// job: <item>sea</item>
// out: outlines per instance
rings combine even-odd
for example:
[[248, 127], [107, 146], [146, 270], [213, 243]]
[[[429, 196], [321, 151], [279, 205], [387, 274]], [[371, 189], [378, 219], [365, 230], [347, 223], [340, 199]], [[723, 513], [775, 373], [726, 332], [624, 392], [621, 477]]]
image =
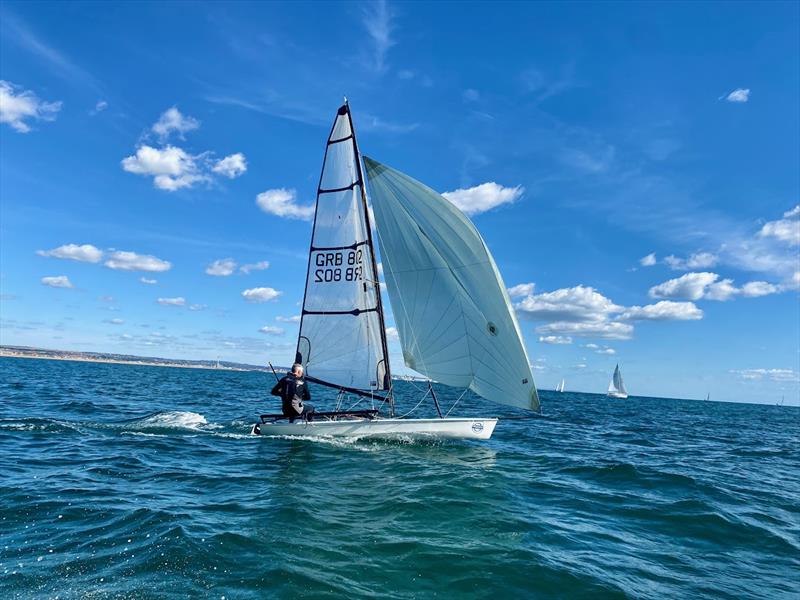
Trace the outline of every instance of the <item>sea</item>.
[[[800, 598], [800, 408], [784, 406], [636, 397], [621, 401], [594, 394], [541, 392], [543, 413], [535, 418], [467, 395], [452, 414], [502, 417], [491, 440], [484, 442], [267, 438], [248, 434], [257, 414], [278, 410], [278, 400], [269, 396], [272, 374], [12, 358], [0, 358], [0, 598], [125, 599], [412, 598]], [[413, 408], [425, 390], [413, 382], [395, 382], [399, 412]], [[317, 408], [332, 408], [335, 396], [323, 387], [311, 386]], [[448, 409], [461, 392], [437, 387], [442, 404]], [[421, 416], [434, 410], [425, 401]]]

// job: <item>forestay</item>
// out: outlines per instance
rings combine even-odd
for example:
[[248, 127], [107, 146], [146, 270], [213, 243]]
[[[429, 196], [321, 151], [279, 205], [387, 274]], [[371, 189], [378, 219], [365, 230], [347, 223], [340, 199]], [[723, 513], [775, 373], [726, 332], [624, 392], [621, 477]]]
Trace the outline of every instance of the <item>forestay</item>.
[[452, 204], [430, 188], [400, 172], [365, 157], [366, 172], [375, 215], [385, 277], [406, 365], [436, 381], [456, 387], [468, 387], [487, 400], [538, 411], [539, 402], [528, 358], [517, 321], [503, 282], [491, 254], [471, 221]]
[[376, 273], [376, 266], [363, 187], [363, 179], [349, 107], [347, 103], [339, 109], [328, 140], [318, 191], [296, 360], [305, 366], [308, 375], [331, 385], [366, 390], [388, 390], [390, 383], [382, 310]]

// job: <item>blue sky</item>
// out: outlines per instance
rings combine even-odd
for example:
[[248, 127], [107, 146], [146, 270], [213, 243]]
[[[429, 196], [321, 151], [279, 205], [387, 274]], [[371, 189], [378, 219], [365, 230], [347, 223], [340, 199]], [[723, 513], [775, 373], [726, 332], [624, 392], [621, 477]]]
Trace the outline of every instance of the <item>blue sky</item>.
[[[800, 403], [800, 208], [800, 15], [797, 3], [490, 4], [320, 3], [301, 4], [1, 3], [0, 11], [0, 247], [2, 343], [173, 357], [287, 363], [293, 355], [310, 232], [309, 220], [328, 129], [344, 94], [350, 99], [362, 151], [421, 180], [468, 211], [487, 242], [513, 295], [539, 388], [553, 388], [563, 376], [570, 390], [603, 391], [618, 360], [632, 394], [744, 401]], [[402, 371], [398, 343], [390, 343], [395, 371]]]

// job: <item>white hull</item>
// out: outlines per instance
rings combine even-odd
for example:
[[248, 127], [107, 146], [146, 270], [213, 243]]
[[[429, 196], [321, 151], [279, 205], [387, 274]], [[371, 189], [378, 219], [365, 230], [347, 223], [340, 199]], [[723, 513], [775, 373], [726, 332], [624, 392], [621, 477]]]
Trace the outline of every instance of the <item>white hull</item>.
[[286, 423], [261, 423], [254, 425], [251, 433], [269, 436], [297, 436], [364, 437], [381, 438], [404, 437], [462, 439], [472, 439], [485, 440], [490, 438], [499, 419], [494, 418], [394, 419], [353, 419], [333, 421], [321, 421]]
[[627, 399], [629, 394], [622, 392], [610, 391], [607, 393], [607, 397], [611, 398], [622, 399]]

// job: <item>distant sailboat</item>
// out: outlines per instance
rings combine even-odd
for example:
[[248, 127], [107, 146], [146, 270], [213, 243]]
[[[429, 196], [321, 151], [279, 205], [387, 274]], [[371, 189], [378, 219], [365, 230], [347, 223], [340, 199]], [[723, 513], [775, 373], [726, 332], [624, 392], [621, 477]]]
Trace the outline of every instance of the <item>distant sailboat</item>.
[[562, 377], [562, 379], [559, 385], [556, 387], [555, 391], [561, 393], [565, 392], [564, 391], [565, 385], [565, 381]]
[[628, 398], [628, 394], [624, 385], [623, 379], [618, 364], [617, 364], [607, 391], [607, 396], [611, 398], [616, 398], [623, 399]]
[[706, 399], [704, 400], [709, 401], [710, 399], [710, 393], [707, 393]]

